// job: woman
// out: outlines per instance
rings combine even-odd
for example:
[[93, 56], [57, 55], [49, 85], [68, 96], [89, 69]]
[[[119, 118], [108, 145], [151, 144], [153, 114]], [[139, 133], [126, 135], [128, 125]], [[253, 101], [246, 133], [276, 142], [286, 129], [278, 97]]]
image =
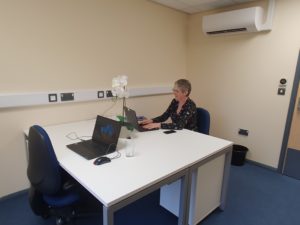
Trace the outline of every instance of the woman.
[[[189, 81], [185, 79], [180, 79], [175, 82], [173, 90], [174, 98], [167, 109], [162, 115], [152, 119], [143, 120], [141, 123], [144, 128], [150, 129], [154, 128], [171, 129], [183, 129], [183, 128], [191, 130], [197, 130], [196, 119], [196, 106], [194, 102], [188, 97], [191, 92], [191, 85]], [[169, 118], [171, 118], [172, 123], [163, 123]]]

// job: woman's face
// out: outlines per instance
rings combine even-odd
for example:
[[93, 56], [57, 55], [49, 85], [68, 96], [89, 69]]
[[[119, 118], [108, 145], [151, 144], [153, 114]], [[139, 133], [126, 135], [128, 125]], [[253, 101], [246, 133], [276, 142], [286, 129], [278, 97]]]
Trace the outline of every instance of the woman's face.
[[173, 89], [173, 93], [176, 100], [179, 101], [185, 99], [187, 95], [187, 92], [183, 90], [177, 86], [175, 85]]

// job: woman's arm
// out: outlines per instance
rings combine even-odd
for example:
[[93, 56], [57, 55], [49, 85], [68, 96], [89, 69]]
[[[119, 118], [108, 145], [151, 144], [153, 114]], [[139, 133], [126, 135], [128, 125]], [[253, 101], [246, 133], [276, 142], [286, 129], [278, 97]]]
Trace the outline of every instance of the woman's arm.
[[176, 102], [174, 98], [172, 101], [165, 112], [160, 116], [156, 117], [152, 119], [153, 123], [158, 123], [166, 121], [166, 120], [170, 117], [172, 109], [175, 107], [173, 106], [177, 103]]

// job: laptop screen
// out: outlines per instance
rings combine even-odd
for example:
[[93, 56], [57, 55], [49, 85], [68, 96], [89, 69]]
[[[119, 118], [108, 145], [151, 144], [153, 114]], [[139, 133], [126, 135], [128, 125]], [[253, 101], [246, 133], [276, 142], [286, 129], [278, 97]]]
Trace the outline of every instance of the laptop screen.
[[92, 140], [98, 143], [103, 143], [101, 144], [109, 145], [113, 144], [117, 145], [118, 140], [120, 132], [121, 127], [120, 123], [114, 120], [104, 117], [98, 115], [96, 121], [94, 130], [92, 138]]
[[127, 122], [131, 124], [134, 128], [138, 129], [139, 126], [138, 121], [136, 116], [136, 112], [133, 110], [129, 108], [124, 106], [124, 110], [126, 115]]

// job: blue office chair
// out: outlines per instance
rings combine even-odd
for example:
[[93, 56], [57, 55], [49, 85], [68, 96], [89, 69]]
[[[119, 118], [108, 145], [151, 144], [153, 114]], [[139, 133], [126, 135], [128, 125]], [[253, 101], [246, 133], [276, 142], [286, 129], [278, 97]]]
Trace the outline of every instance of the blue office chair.
[[29, 192], [29, 199], [31, 207], [34, 213], [45, 218], [52, 216], [56, 216], [56, 224], [59, 225], [70, 222], [75, 215], [73, 205], [78, 202], [79, 196], [75, 186], [76, 182], [60, 167], [58, 162], [49, 137], [45, 130], [41, 127], [37, 125], [30, 127], [28, 139], [29, 161], [27, 171], [27, 175], [31, 185]]
[[197, 110], [197, 124], [198, 132], [209, 135], [210, 125], [210, 115], [208, 111], [206, 109], [198, 107]]

